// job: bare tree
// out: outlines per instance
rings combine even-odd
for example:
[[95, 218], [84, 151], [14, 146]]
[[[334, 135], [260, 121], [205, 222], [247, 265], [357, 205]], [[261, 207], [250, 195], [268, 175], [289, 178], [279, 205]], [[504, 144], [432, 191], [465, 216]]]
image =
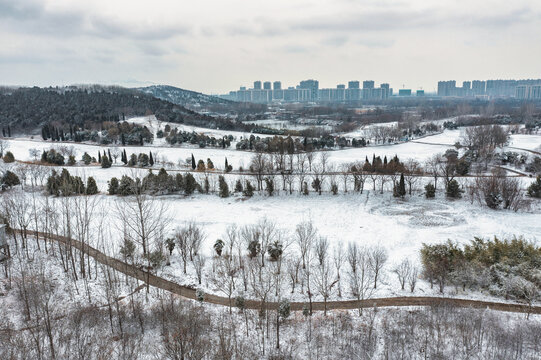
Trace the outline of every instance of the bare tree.
[[373, 273], [374, 277], [374, 289], [378, 288], [377, 287], [378, 277], [380, 274], [382, 268], [383, 268], [388, 257], [387, 252], [383, 247], [379, 246], [372, 248], [369, 252], [369, 265]]
[[316, 291], [323, 297], [324, 303], [324, 316], [328, 315], [327, 314], [327, 299], [330, 297], [332, 289], [338, 280], [336, 278], [335, 270], [328, 258], [324, 258], [323, 262], [316, 265], [315, 270], [314, 276], [312, 278], [315, 285]]
[[370, 253], [365, 249], [361, 249], [354, 243], [348, 244], [347, 259], [349, 266], [349, 282], [351, 291], [357, 300], [358, 304], [359, 315], [362, 315], [364, 306], [363, 302], [371, 297], [374, 291], [373, 283], [374, 279], [373, 272], [370, 265]]
[[312, 222], [313, 221], [307, 221], [297, 224], [295, 235], [296, 244], [298, 245], [302, 260], [302, 268], [306, 270], [306, 265], [308, 257], [317, 233], [317, 231]]
[[412, 265], [409, 259], [405, 259], [397, 265], [393, 270], [393, 272], [397, 275], [399, 282], [401, 286], [401, 290], [405, 290], [405, 285], [410, 276], [412, 269]]

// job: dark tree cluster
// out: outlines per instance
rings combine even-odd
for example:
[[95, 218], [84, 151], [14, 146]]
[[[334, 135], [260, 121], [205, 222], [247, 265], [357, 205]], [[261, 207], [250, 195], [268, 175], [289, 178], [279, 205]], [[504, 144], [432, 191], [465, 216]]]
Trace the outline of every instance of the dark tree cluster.
[[168, 144], [174, 145], [179, 145], [183, 143], [188, 143], [194, 145], [199, 145], [200, 149], [208, 146], [212, 147], [227, 148], [231, 146], [231, 141], [235, 138], [231, 135], [225, 136], [221, 138], [217, 138], [194, 132], [181, 131], [176, 128], [170, 129], [169, 128], [169, 132], [167, 126], [159, 135], [165, 138]]
[[200, 185], [195, 179], [191, 173], [187, 173], [183, 176], [180, 172], [175, 175], [168, 174], [166, 170], [162, 168], [156, 175], [151, 169], [148, 174], [142, 178], [133, 178], [127, 175], [123, 175], [120, 179], [113, 177], [108, 183], [108, 193], [111, 195], [117, 195], [126, 196], [145, 193], [147, 194], [160, 195], [184, 193], [186, 195], [191, 195], [197, 190], [203, 191]]
[[537, 274], [541, 269], [541, 249], [533, 243], [522, 238], [505, 239], [501, 240], [496, 237], [491, 240], [476, 238], [466, 245], [462, 247], [450, 241], [443, 244], [428, 245], [424, 244], [421, 250], [424, 277], [432, 284], [436, 281], [442, 293], [446, 284], [451, 284], [458, 288], [489, 291], [493, 295], [514, 299], [525, 300], [530, 303], [535, 300], [541, 286], [541, 282]]
[[66, 126], [55, 126], [48, 124], [42, 127], [41, 135], [44, 140], [61, 141], [71, 141], [78, 142], [89, 141], [104, 144], [141, 145], [153, 142], [153, 135], [146, 126], [129, 123], [125, 121], [117, 122], [105, 121], [105, 122], [93, 124], [100, 128], [88, 129], [84, 129], [76, 125], [69, 124]]
[[70, 125], [74, 128], [89, 130], [97, 130], [103, 122], [117, 122], [133, 116], [141, 116], [153, 114], [160, 120], [181, 123], [187, 123], [203, 126], [215, 125], [223, 129], [234, 128], [238, 125], [225, 119], [217, 119], [207, 115], [202, 115], [178, 105], [162, 100], [135, 90], [117, 87], [94, 86], [85, 88], [72, 86], [73, 87], [51, 88], [28, 88], [10, 89], [0, 92], [0, 124], [7, 128], [8, 126], [15, 127], [23, 131], [29, 132], [39, 127], [50, 124], [55, 128], [69, 130]]
[[93, 177], [88, 177], [86, 184], [83, 181], [80, 176], [72, 176], [67, 169], [63, 169], [59, 174], [56, 170], [53, 170], [51, 175], [47, 178], [46, 186], [47, 192], [51, 195], [60, 196], [85, 195], [93, 195], [98, 193], [97, 183]]
[[41, 158], [41, 162], [50, 164], [59, 165], [61, 166], [65, 164], [65, 157], [54, 149], [49, 149], [51, 150], [43, 150]]
[[336, 137], [328, 135], [317, 138], [313, 138], [305, 137], [302, 139], [298, 137], [294, 139], [290, 136], [285, 137], [281, 136], [267, 137], [262, 138], [258, 136], [252, 135], [248, 138], [238, 141], [236, 146], [237, 150], [252, 150], [270, 153], [290, 154], [302, 152], [308, 152], [316, 150], [331, 149], [337, 147], [364, 147], [369, 143], [364, 138], [360, 139], [354, 139], [350, 140], [343, 137]]

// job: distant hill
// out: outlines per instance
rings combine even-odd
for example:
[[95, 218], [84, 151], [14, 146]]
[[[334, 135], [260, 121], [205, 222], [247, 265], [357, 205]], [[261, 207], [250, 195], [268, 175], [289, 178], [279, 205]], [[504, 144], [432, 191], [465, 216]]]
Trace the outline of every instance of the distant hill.
[[221, 98], [167, 85], [154, 85], [146, 87], [137, 88], [137, 90], [163, 100], [168, 101], [195, 111], [212, 112], [218, 114], [239, 115], [241, 116], [249, 114], [264, 114], [267, 110], [267, 106], [263, 104], [259, 104], [246, 102], [245, 103], [226, 100]]
[[171, 102], [191, 109], [198, 108], [208, 108], [216, 105], [233, 106], [234, 102], [213, 96], [168, 85], [154, 85], [136, 89], [150, 95], [151, 95], [157, 98]]
[[0, 88], [0, 126], [5, 127], [9, 126], [17, 132], [29, 134], [34, 133], [42, 126], [51, 124], [57, 127], [77, 126], [78, 128], [91, 129], [99, 128], [104, 121], [121, 121], [130, 117], [154, 114], [159, 120], [213, 128], [232, 129], [243, 126], [221, 117], [212, 117], [186, 108], [180, 105], [160, 99], [133, 89], [96, 85], [40, 88]]

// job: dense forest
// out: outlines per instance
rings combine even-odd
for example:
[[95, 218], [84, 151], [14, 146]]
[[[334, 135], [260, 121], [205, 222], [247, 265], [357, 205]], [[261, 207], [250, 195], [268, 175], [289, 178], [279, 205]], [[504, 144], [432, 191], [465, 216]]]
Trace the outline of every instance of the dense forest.
[[240, 127], [245, 130], [243, 125], [232, 122], [224, 118], [219, 118], [203, 115], [174, 104], [134, 90], [118, 87], [88, 86], [87, 87], [39, 88], [6, 88], [0, 89], [0, 126], [5, 127], [9, 126], [15, 131], [27, 133], [37, 132], [38, 127], [50, 125], [67, 129], [72, 125], [82, 129], [92, 129], [101, 128], [102, 122], [121, 121], [134, 116], [141, 116], [153, 114], [160, 120], [201, 126], [210, 128], [235, 129]]

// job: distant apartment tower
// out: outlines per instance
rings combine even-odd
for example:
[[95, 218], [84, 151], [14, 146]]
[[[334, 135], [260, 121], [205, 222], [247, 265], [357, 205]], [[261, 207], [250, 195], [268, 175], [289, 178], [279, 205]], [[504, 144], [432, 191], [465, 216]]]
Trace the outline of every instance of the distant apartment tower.
[[361, 99], [360, 81], [349, 81], [348, 83], [348, 87], [345, 92], [345, 99], [349, 101], [357, 101]]
[[530, 100], [541, 100], [541, 84], [537, 85], [520, 85], [516, 86], [515, 91], [515, 96], [517, 99]]
[[254, 90], [261, 90], [262, 86], [262, 85], [261, 81], [254, 81]]
[[451, 80], [447, 81], [439, 81], [438, 84], [438, 90], [437, 92], [438, 96], [455, 96], [456, 94], [456, 81], [454, 80]]
[[315, 101], [317, 101], [318, 97], [319, 83], [317, 80], [309, 79], [310, 80], [305, 80], [301, 81], [298, 87], [299, 89], [303, 89], [310, 90], [310, 100]]
[[276, 90], [281, 90], [282, 88], [282, 86], [280, 81], [274, 81], [273, 85], [273, 89]]
[[371, 80], [366, 80], [364, 81], [363, 82], [363, 89], [373, 89], [375, 85], [375, 82]]
[[417, 90], [416, 92], [416, 96], [421, 97], [419, 96], [424, 96], [425, 94], [424, 90]]
[[472, 92], [474, 96], [476, 96], [485, 95], [486, 91], [486, 82], [484, 81], [477, 80], [473, 80], [472, 85]]
[[269, 81], [267, 81], [263, 83], [263, 89], [266, 90], [271, 90], [271, 82]]

